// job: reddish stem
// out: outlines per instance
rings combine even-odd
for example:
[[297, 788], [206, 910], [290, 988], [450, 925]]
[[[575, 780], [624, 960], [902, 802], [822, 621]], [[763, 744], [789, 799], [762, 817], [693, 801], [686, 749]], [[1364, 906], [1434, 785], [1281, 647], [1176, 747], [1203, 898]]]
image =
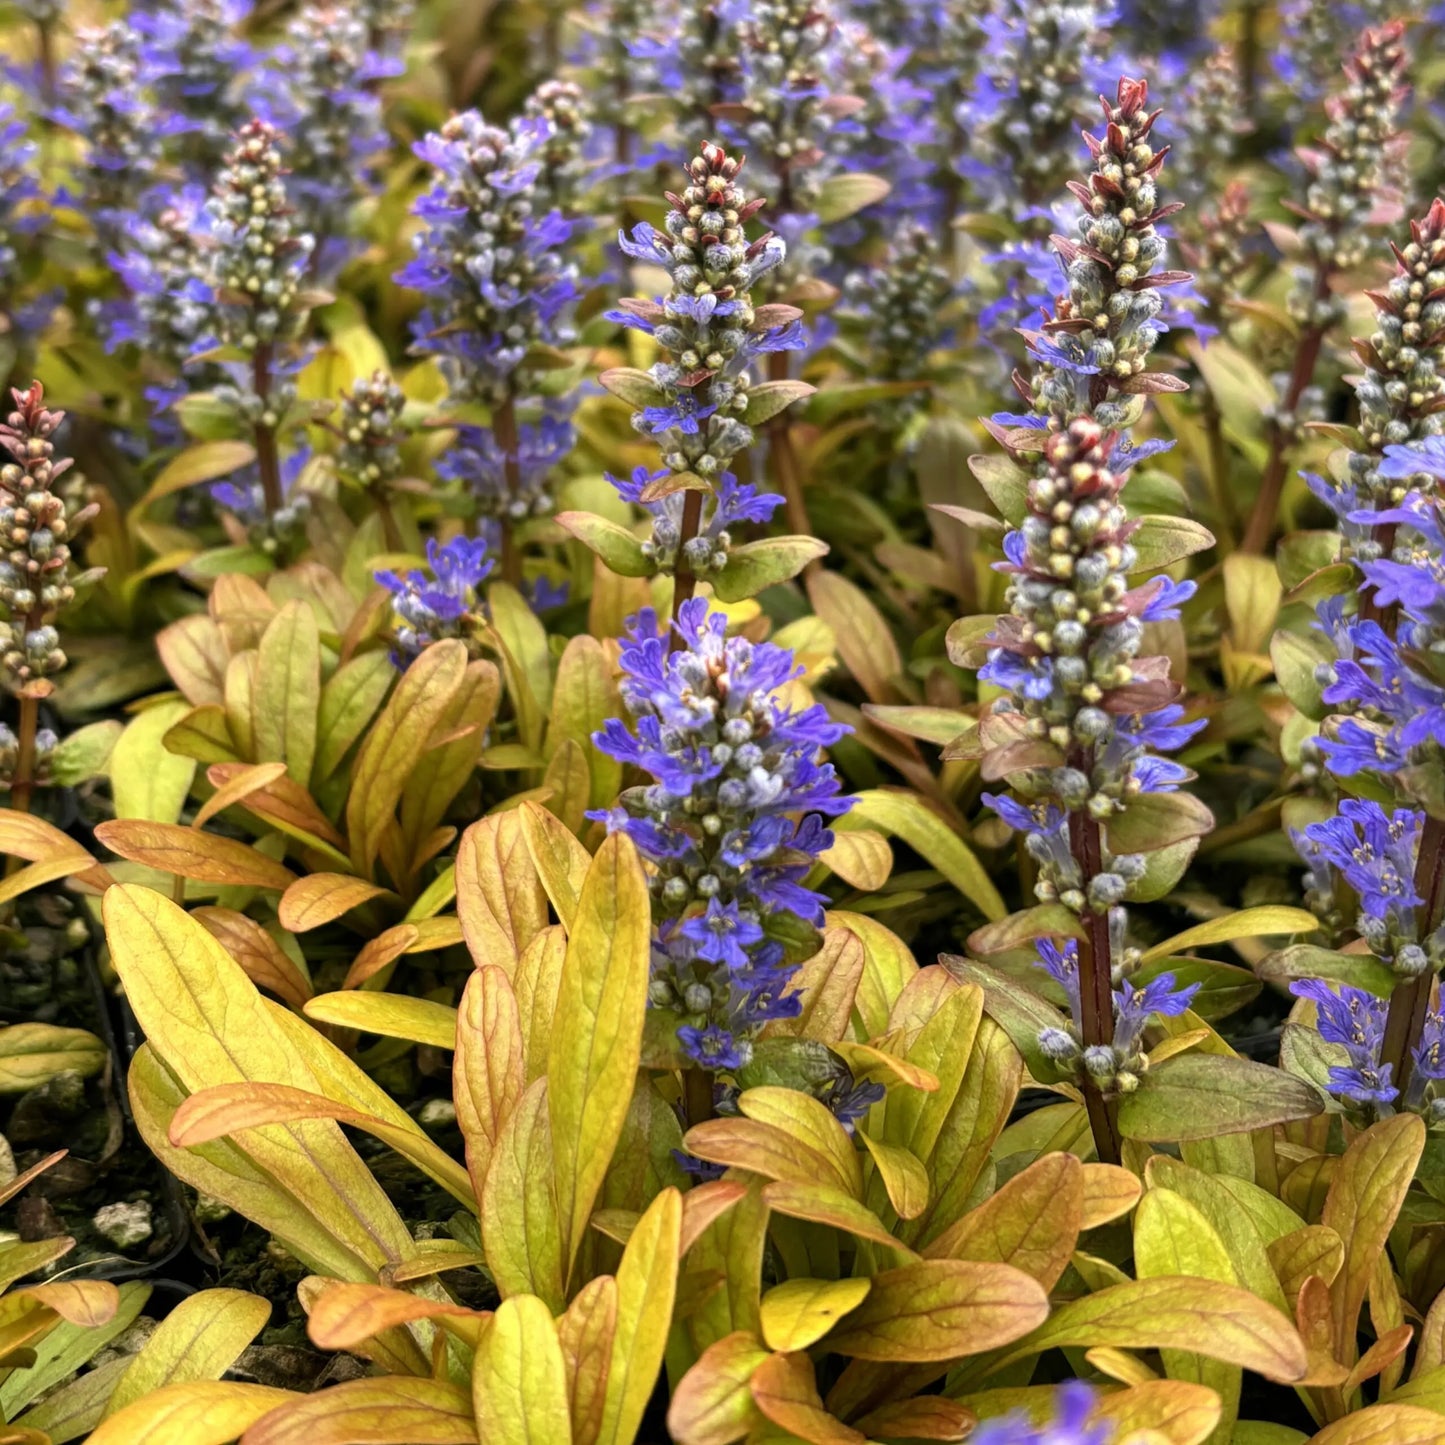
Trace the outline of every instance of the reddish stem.
[[[274, 428], [258, 420], [254, 428], [254, 441], [265, 506], [269, 517], [273, 518], [282, 509], [283, 501], [278, 451]], [[266, 410], [270, 404], [270, 371], [272, 348], [268, 342], [257, 347], [253, 357], [252, 370], [253, 390]]]
[[[1392, 1065], [1391, 1082], [1403, 1098], [1409, 1083], [1414, 1051], [1420, 1041], [1434, 981], [1434, 971], [1428, 968], [1419, 978], [1398, 984], [1391, 995], [1384, 1037], [1381, 1048], [1381, 1065]], [[1424, 900], [1420, 938], [1425, 938], [1438, 926], [1445, 912], [1445, 822], [1427, 814], [1422, 831], [1414, 879], [1416, 893]]]

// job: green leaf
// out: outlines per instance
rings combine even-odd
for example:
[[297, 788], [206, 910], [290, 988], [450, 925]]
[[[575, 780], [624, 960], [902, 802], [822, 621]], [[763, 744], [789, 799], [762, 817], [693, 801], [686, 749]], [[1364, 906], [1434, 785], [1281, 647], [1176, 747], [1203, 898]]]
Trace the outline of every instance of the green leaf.
[[748, 403], [743, 419], [748, 426], [760, 426], [778, 415], [796, 402], [813, 394], [815, 389], [811, 384], [796, 380], [779, 380], [754, 384], [747, 393]]
[[597, 379], [604, 389], [625, 402], [636, 411], [662, 404], [666, 399], [648, 372], [629, 367], [620, 367], [602, 371]]
[[864, 705], [863, 712], [870, 720], [891, 731], [940, 746], [946, 746], [977, 725], [974, 720], [951, 708], [904, 705], [881, 705], [869, 703]]
[[1150, 515], [1139, 519], [1140, 525], [1128, 540], [1137, 553], [1137, 560], [1131, 571], [1137, 573], [1157, 571], [1214, 545], [1215, 539], [1208, 529], [1188, 518], [1163, 515]]
[[1208, 807], [1190, 793], [1180, 791], [1169, 793], [1144, 793], [1131, 800], [1123, 812], [1110, 818], [1106, 826], [1107, 842], [1114, 853], [1146, 853], [1169, 847], [1206, 834], [1214, 827], [1214, 818]]
[[1278, 1123], [1312, 1117], [1324, 1110], [1317, 1090], [1268, 1066], [1242, 1059], [1186, 1053], [1169, 1058], [1148, 1072], [1138, 1090], [1120, 1101], [1118, 1117], [1120, 1131], [1125, 1137], [1150, 1142], [1192, 1140], [1266, 1127]]
[[1150, 948], [1144, 953], [1142, 961], [1147, 963], [1159, 958], [1182, 953], [1189, 949], [1246, 938], [1276, 936], [1317, 931], [1319, 924], [1314, 915], [1302, 909], [1275, 905], [1268, 905], [1241, 910], [1190, 928]]
[[723, 602], [733, 603], [755, 596], [766, 588], [794, 577], [812, 561], [827, 554], [829, 547], [815, 538], [803, 536], [785, 536], [763, 539], [733, 547], [723, 568], [709, 579], [714, 594]]
[[1159, 900], [1171, 894], [1185, 874], [1198, 849], [1198, 838], [1187, 838], [1177, 843], [1152, 851], [1145, 856], [1144, 874], [1129, 883], [1126, 897], [1132, 902], [1150, 902]]
[[1254, 966], [1259, 979], [1281, 984], [1298, 979], [1318, 979], [1351, 984], [1383, 998], [1390, 997], [1397, 981], [1392, 969], [1370, 954], [1338, 952], [1312, 945], [1292, 945], [1268, 955]]
[[49, 776], [54, 786], [73, 787], [89, 780], [106, 775], [114, 748], [123, 731], [123, 724], [115, 720], [105, 720], [84, 726], [65, 736], [52, 751], [49, 757]]
[[813, 208], [818, 222], [824, 225], [831, 225], [883, 200], [892, 190], [892, 183], [882, 176], [861, 172], [847, 172], [828, 177], [820, 186]]
[[548, 1064], [549, 1101], [558, 1214], [562, 1231], [564, 1276], [570, 1276], [595, 1200], [624, 1124], [639, 1063], [651, 957], [651, 912], [647, 880], [633, 845], [625, 834], [614, 833], [600, 847], [584, 883], [563, 966]]
[[655, 564], [644, 554], [641, 541], [629, 529], [596, 514], [578, 511], [567, 511], [556, 515], [555, 522], [599, 557], [610, 570], [620, 576], [636, 578], [651, 577], [657, 570]]
[[1323, 719], [1329, 710], [1322, 700], [1322, 684], [1316, 679], [1316, 668], [1322, 663], [1334, 661], [1333, 655], [1327, 652], [1321, 640], [1301, 636], [1291, 631], [1281, 629], [1274, 634], [1269, 649], [1277, 680], [1292, 704], [1307, 717], [1317, 721]]
[[370, 724], [396, 677], [396, 671], [387, 653], [378, 651], [363, 654], [344, 664], [330, 677], [322, 688], [317, 715], [316, 753], [313, 768], [313, 780], [318, 787], [333, 774], [349, 750]]
[[1068, 1021], [1052, 1004], [1019, 984], [1012, 975], [981, 962], [955, 955], [943, 955], [939, 960], [953, 976], [964, 982], [976, 984], [983, 989], [987, 1014], [1003, 1029], [1036, 1078], [1047, 1080], [1057, 1076], [1057, 1069], [1043, 1055], [1038, 1044], [1039, 1035], [1046, 1028], [1063, 1029]]
[[566, 1368], [552, 1314], [544, 1302], [533, 1295], [520, 1295], [504, 1300], [485, 1329], [475, 1355], [471, 1392], [479, 1438], [525, 1445], [553, 1445], [571, 1439]]

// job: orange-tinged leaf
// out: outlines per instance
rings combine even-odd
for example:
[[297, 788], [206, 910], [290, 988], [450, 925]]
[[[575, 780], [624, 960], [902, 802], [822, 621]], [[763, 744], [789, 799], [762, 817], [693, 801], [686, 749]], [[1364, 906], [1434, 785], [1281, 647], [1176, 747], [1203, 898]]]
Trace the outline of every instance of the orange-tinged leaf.
[[1043, 1156], [928, 1244], [924, 1251], [925, 1258], [988, 1261], [1011, 1265], [1036, 1280], [1046, 1290], [1052, 1290], [1067, 1267], [1077, 1243], [1083, 1217], [1084, 1167], [1073, 1154], [1056, 1153]]
[[106, 1324], [115, 1314], [120, 1304], [120, 1296], [116, 1286], [106, 1281], [76, 1280], [30, 1286], [13, 1292], [6, 1299], [24, 1298], [32, 1300], [55, 1312], [66, 1323], [85, 1328], [97, 1328]]
[[850, 929], [831, 927], [824, 930], [821, 950], [800, 965], [789, 984], [789, 993], [800, 997], [800, 1013], [794, 1018], [771, 1021], [763, 1030], [763, 1037], [800, 1037], [832, 1043], [844, 1038], [849, 1029], [856, 996], [864, 972], [865, 954], [862, 942]]
[[749, 1386], [753, 1373], [771, 1354], [749, 1331], [736, 1331], [711, 1344], [679, 1382], [672, 1396], [667, 1417], [668, 1432], [677, 1445], [728, 1445], [744, 1437], [759, 1417]]
[[863, 1195], [862, 1169], [857, 1149], [852, 1139], [827, 1106], [810, 1096], [795, 1090], [773, 1086], [746, 1089], [738, 1098], [738, 1107], [746, 1118], [779, 1129], [825, 1160], [829, 1169], [829, 1182], [861, 1199]]
[[358, 877], [332, 873], [314, 873], [297, 880], [288, 887], [278, 906], [278, 915], [284, 927], [294, 933], [304, 932], [331, 922], [361, 904], [387, 893], [386, 889]]
[[352, 1351], [387, 1330], [416, 1321], [433, 1319], [451, 1322], [461, 1335], [475, 1343], [483, 1324], [491, 1317], [488, 1313], [378, 1285], [325, 1281], [310, 1303], [307, 1327], [311, 1339], [322, 1349]]
[[226, 1445], [279, 1405], [300, 1398], [288, 1391], [254, 1384], [224, 1381], [195, 1381], [169, 1385], [144, 1396], [103, 1422], [88, 1438], [88, 1445], [134, 1445], [141, 1440], [147, 1445]]
[[1304, 1343], [1284, 1315], [1241, 1287], [1195, 1278], [1163, 1276], [1141, 1281], [1126, 1281], [1058, 1306], [1048, 1321], [1005, 1359], [1021, 1359], [1051, 1348], [1115, 1346], [1128, 1349], [1175, 1348], [1190, 1350], [1256, 1372], [1280, 1383], [1293, 1383], [1305, 1377], [1307, 1362]]
[[[85, 851], [66, 833], [34, 815], [21, 813], [11, 808], [0, 809], [0, 855], [22, 858], [31, 862], [60, 858], [72, 858]], [[108, 871], [91, 859], [92, 867], [74, 876], [101, 892], [114, 881]]]
[[640, 1062], [651, 960], [651, 910], [647, 880], [634, 845], [625, 834], [614, 833], [600, 847], [584, 882], [563, 966], [547, 1068], [558, 1216], [563, 1233], [564, 1278], [568, 1278], [628, 1111], [634, 1081]]
[[666, 1188], [652, 1201], [625, 1247], [617, 1275], [617, 1318], [597, 1445], [629, 1445], [634, 1440], [661, 1369], [671, 1327], [681, 1249], [682, 1197], [675, 1188]]
[[328, 1119], [358, 1127], [387, 1143], [434, 1179], [469, 1209], [476, 1203], [468, 1175], [416, 1125], [403, 1126], [350, 1107], [321, 1095], [281, 1084], [248, 1082], [203, 1088], [184, 1101], [171, 1121], [170, 1141], [179, 1148], [197, 1146], [248, 1129], [309, 1120]]
[[25, 893], [70, 876], [87, 873], [94, 868], [94, 859], [77, 845], [71, 854], [60, 854], [22, 867], [0, 881], [0, 903], [7, 903]]
[[470, 1393], [444, 1381], [387, 1376], [348, 1381], [286, 1405], [259, 1420], [242, 1438], [242, 1445], [478, 1445]]
[[547, 1103], [548, 1082], [545, 1076], [535, 1081], [506, 1119], [495, 1145], [481, 1194], [482, 1237], [490, 1271], [503, 1297], [516, 1293], [535, 1293], [557, 1312], [565, 1306], [561, 1237], [553, 1178], [552, 1145]]
[[827, 1185], [789, 1180], [782, 1180], [767, 1184], [763, 1192], [764, 1202], [776, 1212], [807, 1221], [829, 1225], [860, 1238], [909, 1254], [914, 1253], [899, 1242], [873, 1211], [842, 1191]]
[[371, 939], [359, 950], [342, 982], [343, 989], [358, 988], [370, 978], [411, 950], [421, 937], [421, 931], [415, 923], [401, 923], [385, 930]]
[[1320, 1222], [1337, 1233], [1345, 1245], [1344, 1266], [1331, 1287], [1335, 1340], [1346, 1352], [1342, 1363], [1353, 1363], [1358, 1317], [1373, 1273], [1403, 1203], [1425, 1145], [1426, 1131], [1422, 1120], [1414, 1114], [1401, 1114], [1374, 1125], [1354, 1139], [1341, 1158], [1325, 1202]]
[[67, 1150], [62, 1149], [52, 1153], [18, 1174], [15, 1178], [0, 1186], [0, 1207], [5, 1204], [26, 1188], [43, 1173], [67, 1155]]
[[1084, 1231], [1100, 1227], [1124, 1216], [1137, 1204], [1144, 1190], [1139, 1178], [1123, 1167], [1090, 1162], [1083, 1165], [1083, 1214], [1081, 1227]]
[[804, 1353], [772, 1354], [753, 1372], [749, 1385], [754, 1403], [764, 1416], [781, 1429], [814, 1445], [867, 1445], [867, 1437], [828, 1414], [818, 1393], [813, 1365]]
[[884, 1406], [870, 1412], [855, 1424], [871, 1438], [898, 1438], [949, 1441], [963, 1441], [976, 1422], [975, 1415], [962, 1404], [942, 1396], [923, 1396]]
[[1445, 1418], [1435, 1412], [1408, 1405], [1385, 1404], [1369, 1406], [1327, 1426], [1311, 1438], [1309, 1445], [1445, 1445]]
[[533, 801], [524, 801], [518, 810], [525, 844], [534, 867], [563, 926], [570, 931], [578, 911], [582, 890], [592, 859], [573, 832], [552, 812]]
[[593, 1277], [578, 1293], [556, 1325], [565, 1363], [573, 1445], [595, 1445], [602, 1423], [606, 1389], [617, 1322], [618, 1296], [616, 1279], [609, 1275]]
[[854, 1198], [858, 1192], [845, 1189], [838, 1177], [836, 1166], [827, 1157], [776, 1126], [747, 1118], [721, 1117], [693, 1126], [684, 1137], [684, 1149], [696, 1157], [726, 1167], [742, 1168], [769, 1179], [804, 1184], [814, 1183]]
[[485, 817], [465, 830], [459, 843], [456, 863], [457, 911], [469, 950], [476, 965], [495, 964], [513, 976], [522, 952], [548, 923], [546, 894], [527, 849], [519, 811], [511, 809]]
[[475, 970], [466, 984], [457, 1014], [454, 1041], [453, 1088], [458, 1124], [463, 1137], [468, 1170], [479, 1199], [497, 1141], [506, 1121], [520, 1100], [525, 1087], [522, 1035], [516, 999], [505, 971], [493, 965]]
[[770, 1349], [787, 1352], [807, 1349], [829, 1332], [840, 1319], [861, 1304], [871, 1290], [871, 1280], [866, 1277], [838, 1280], [792, 1278], [767, 1291], [762, 1298], [761, 1313], [763, 1337]]
[[504, 1300], [487, 1326], [476, 1349], [472, 1380], [473, 1404], [479, 1441], [484, 1445], [563, 1445], [571, 1439], [567, 1377], [563, 1353], [549, 1309], [537, 1296], [523, 1294]]
[[1401, 1324], [1384, 1333], [1369, 1347], [1352, 1369], [1341, 1388], [1347, 1396], [1365, 1382], [1376, 1377], [1403, 1355], [1413, 1336], [1413, 1325]]
[[191, 826], [198, 829], [222, 811], [244, 799], [250, 794], [273, 783], [286, 772], [285, 764], [277, 761], [255, 764], [245, 764], [235, 771], [197, 811]]
[[311, 985], [280, 945], [262, 926], [246, 915], [230, 909], [215, 907], [204, 907], [193, 910], [192, 915], [216, 938], [256, 985], [267, 989], [292, 1007], [301, 1008], [312, 995]]
[[693, 1186], [683, 1197], [683, 1220], [681, 1236], [681, 1252], [685, 1255], [712, 1223], [743, 1200], [748, 1194], [748, 1186], [737, 1179], [720, 1179]]
[[[247, 793], [238, 804], [283, 833], [326, 855], [339, 866], [348, 866], [345, 854], [337, 850], [344, 849], [346, 841], [305, 788], [284, 772], [270, 782]], [[208, 779], [217, 787], [224, 787], [248, 765], [228, 762], [215, 762], [207, 770]]]
[[455, 639], [447, 639], [429, 646], [410, 666], [363, 742], [354, 765], [346, 817], [346, 829], [354, 865], [361, 874], [369, 876], [381, 847], [383, 833], [393, 824], [395, 808], [429, 737], [463, 680], [467, 663], [466, 645]]
[[115, 819], [99, 824], [94, 831], [97, 839], [113, 852], [127, 859], [199, 882], [285, 890], [296, 878], [287, 867], [265, 856], [246, 843], [175, 824], [151, 822], [138, 819]]
[[1033, 1331], [1048, 1315], [1047, 1293], [1022, 1271], [1001, 1264], [951, 1260], [926, 1260], [874, 1274], [872, 1292], [859, 1309], [843, 1321], [827, 1342], [829, 1350], [855, 1358], [883, 1362], [939, 1362], [999, 1348]]
[[1135, 1430], [1151, 1430], [1170, 1445], [1202, 1445], [1213, 1434], [1221, 1418], [1219, 1401], [1207, 1386], [1181, 1380], [1153, 1380], [1137, 1384], [1126, 1390], [1101, 1395], [1090, 1420], [1112, 1420], [1121, 1440]]
[[253, 443], [239, 440], [217, 439], [192, 444], [172, 457], [156, 475], [138, 504], [141, 510], [160, 499], [191, 486], [225, 477], [253, 462], [257, 456]]

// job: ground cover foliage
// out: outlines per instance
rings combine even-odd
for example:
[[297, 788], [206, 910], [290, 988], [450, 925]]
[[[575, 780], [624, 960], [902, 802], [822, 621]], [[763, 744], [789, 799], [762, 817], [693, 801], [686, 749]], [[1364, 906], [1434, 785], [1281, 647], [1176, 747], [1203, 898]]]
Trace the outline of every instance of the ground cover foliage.
[[1084, 0], [516, 0], [343, 4], [14, 1], [0, 13], [0, 368], [9, 389], [0, 435], [0, 1445], [591, 1445], [965, 1441], [999, 1445], [1428, 1445], [1445, 1429], [1445, 242], [1438, 8], [1216, 0], [1189, 9]]

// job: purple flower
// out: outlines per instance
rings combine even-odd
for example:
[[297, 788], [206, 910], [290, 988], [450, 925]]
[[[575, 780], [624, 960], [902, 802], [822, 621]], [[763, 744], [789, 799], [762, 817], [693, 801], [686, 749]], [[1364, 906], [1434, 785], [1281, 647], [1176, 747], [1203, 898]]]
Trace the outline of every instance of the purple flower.
[[1090, 1424], [1097, 1399], [1095, 1388], [1082, 1381], [1069, 1379], [1054, 1391], [1054, 1415], [1045, 1423], [1037, 1426], [1021, 1411], [981, 1422], [970, 1436], [970, 1445], [1108, 1445], [1115, 1432], [1114, 1424], [1107, 1418]]
[[375, 579], [393, 595], [394, 662], [402, 668], [432, 643], [443, 638], [466, 636], [466, 621], [481, 610], [478, 588], [494, 567], [485, 540], [457, 536], [444, 545], [431, 538], [427, 544], [428, 570], [415, 569], [405, 574], [388, 571], [377, 571]]

